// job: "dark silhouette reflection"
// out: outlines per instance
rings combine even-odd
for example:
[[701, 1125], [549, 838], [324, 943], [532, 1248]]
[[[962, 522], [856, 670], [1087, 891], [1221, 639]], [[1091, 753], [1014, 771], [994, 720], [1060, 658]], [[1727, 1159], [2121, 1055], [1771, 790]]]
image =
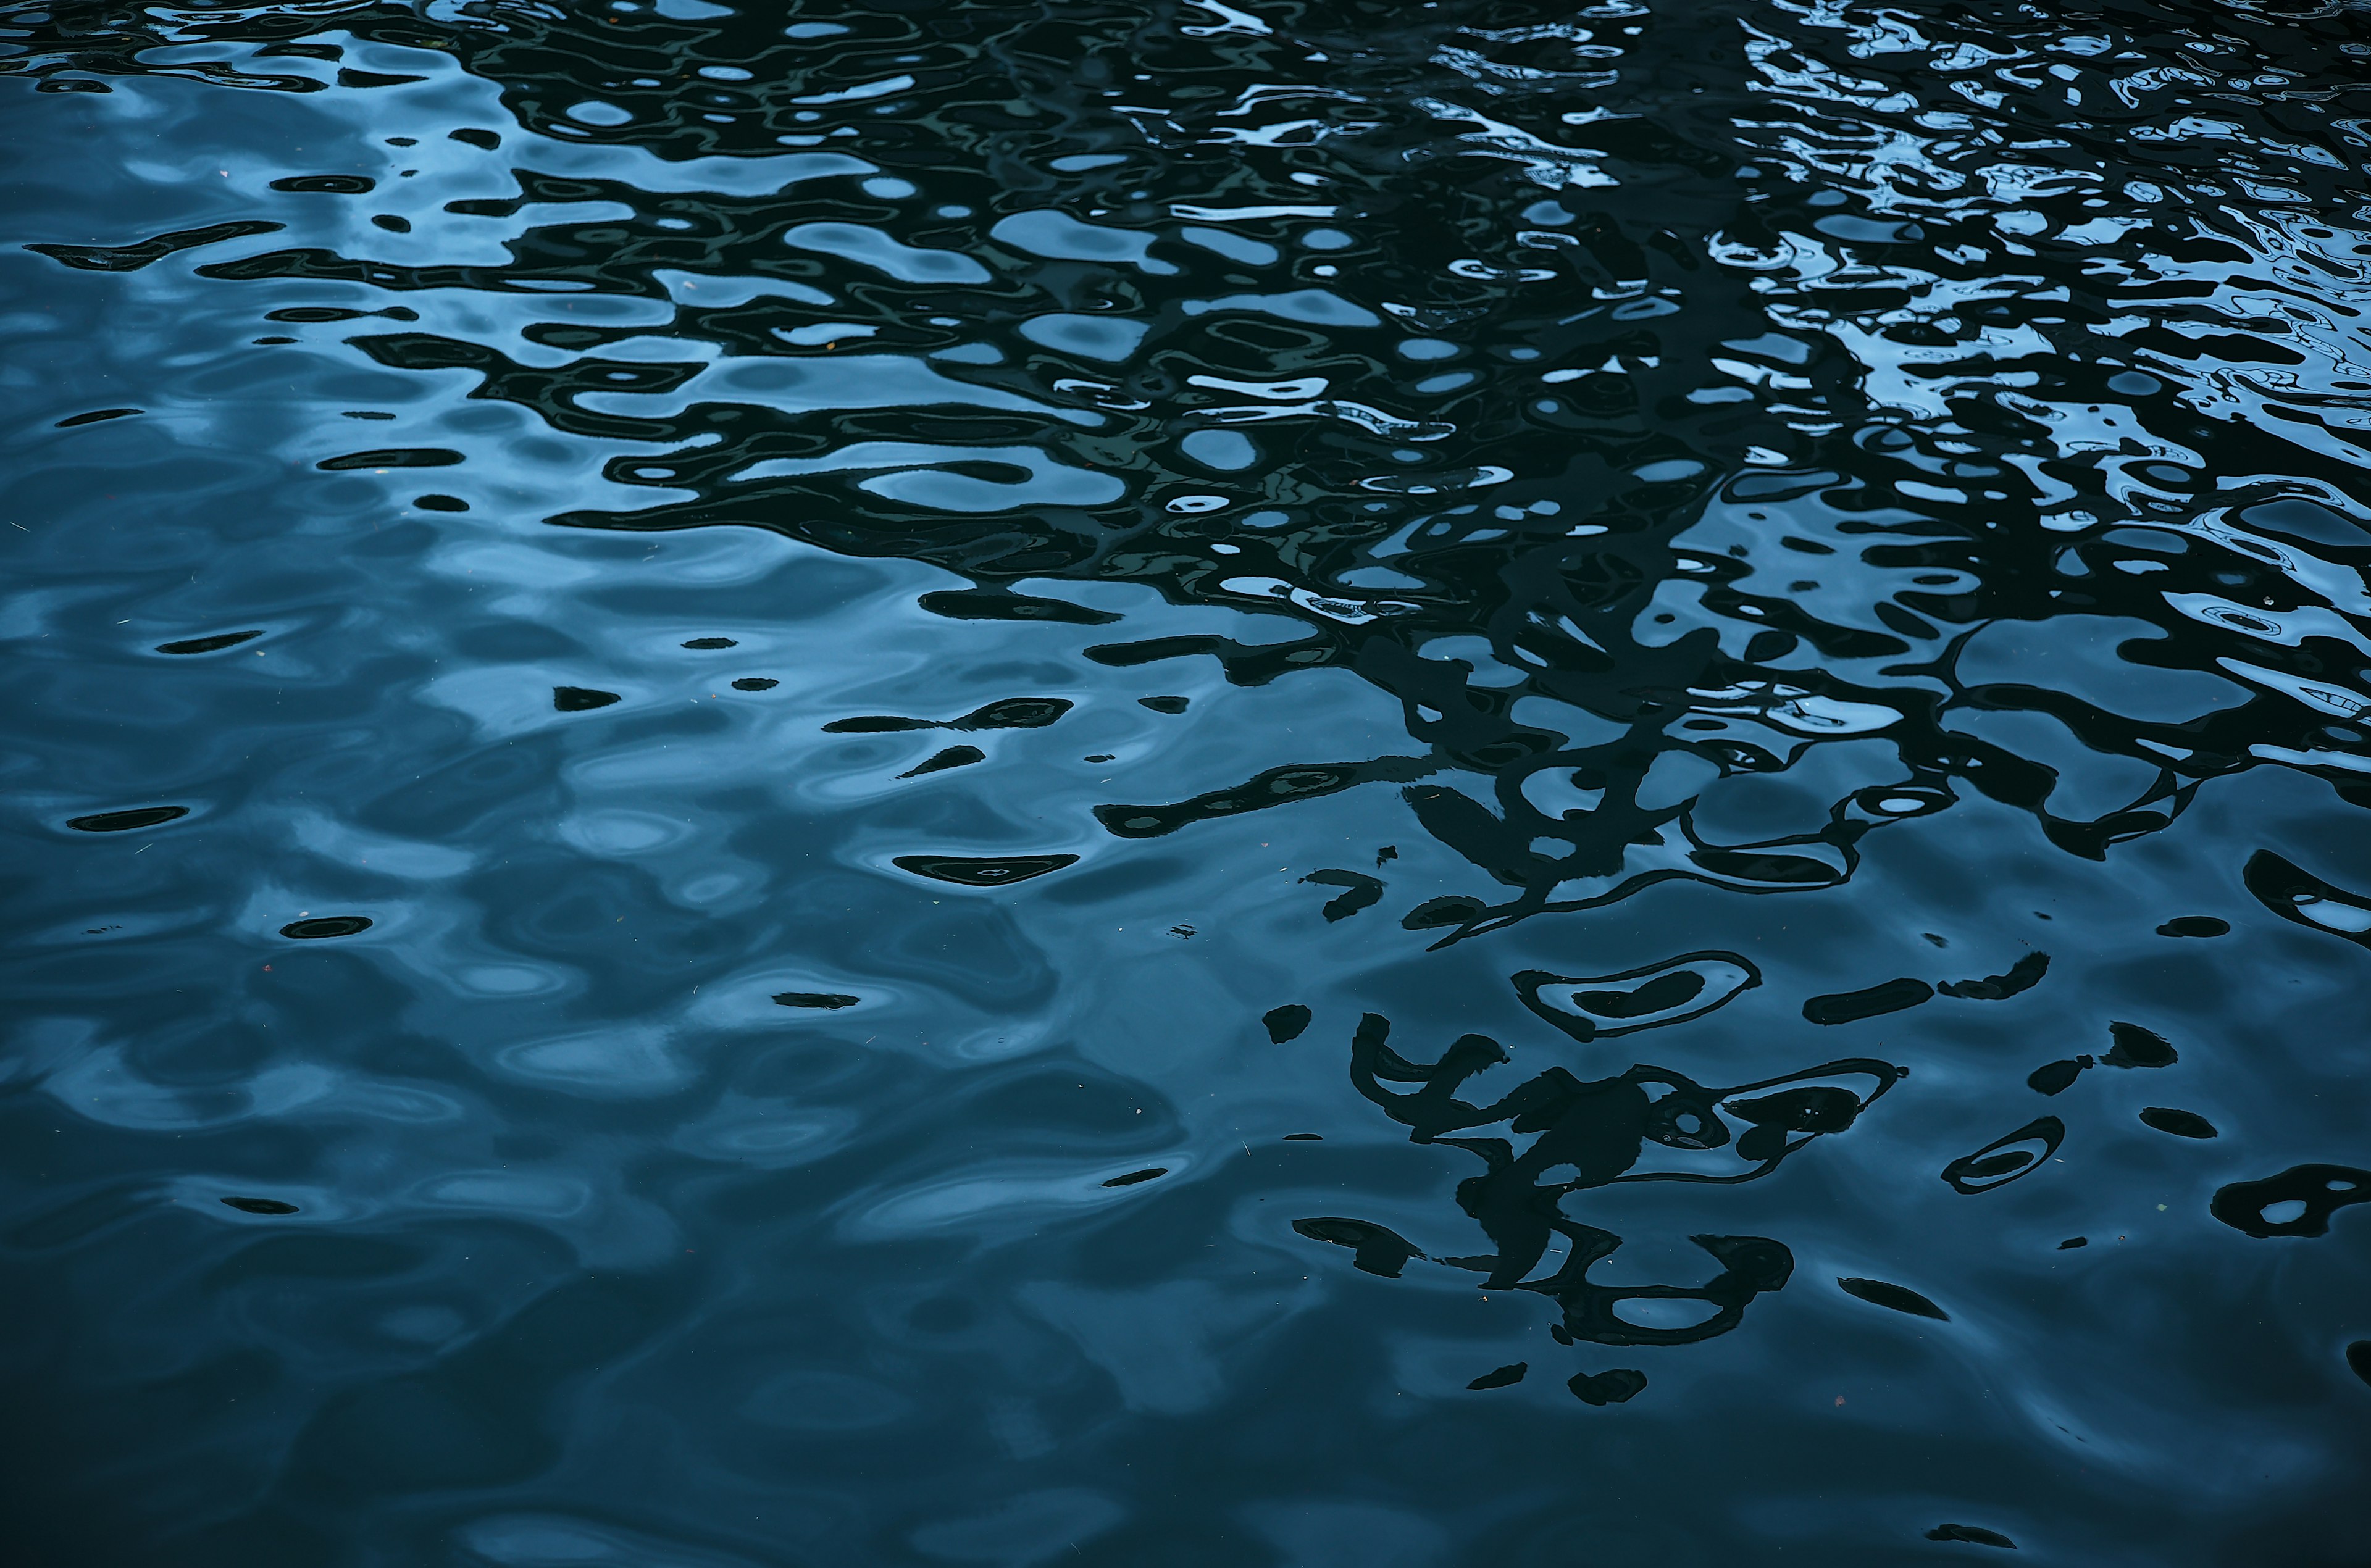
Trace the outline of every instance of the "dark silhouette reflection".
[[2124, 1069], [2155, 1069], [2171, 1066], [2179, 1061], [2179, 1053], [2169, 1042], [2155, 1032], [2129, 1022], [2118, 1021], [2110, 1024], [2111, 1047], [2102, 1057], [2086, 1054], [2043, 1065], [2030, 1072], [2026, 1082], [2038, 1092], [2053, 1097], [2073, 1085], [2082, 1073], [2100, 1065]]
[[901, 778], [908, 778], [973, 765], [985, 760], [986, 754], [978, 748], [967, 745], [959, 745], [943, 749], [897, 777]]
[[1559, 976], [1544, 971], [1523, 971], [1512, 976], [1520, 998], [1537, 1015], [1582, 1042], [1684, 1021], [1703, 1016], [1762, 983], [1760, 970], [1739, 953], [1707, 951], [1694, 953], [1609, 975], [1588, 977]]
[[[200, 1240], [94, 1236], [16, 1276], [131, 1315], [48, 1310], [18, 1367], [106, 1460], [81, 1491], [38, 1469], [18, 1501], [68, 1529], [131, 1492], [119, 1454], [168, 1455], [175, 1523], [244, 1507], [237, 1459], [286, 1469], [286, 1514], [213, 1554], [19, 1548], [42, 1562], [772, 1562], [936, 1556], [912, 1498], [960, 1511], [977, 1429], [1018, 1466], [1111, 1458], [1163, 1422], [1094, 1426], [1057, 1362], [983, 1327], [948, 1373], [772, 1298], [810, 1278], [860, 1304], [885, 1279], [944, 1287], [966, 1322], [1058, 1275], [1081, 1285], [1075, 1332], [1109, 1363], [1119, 1323], [1168, 1364], [1131, 1414], [1209, 1400], [1204, 1455], [1243, 1454], [1228, 1322], [1253, 1287], [1191, 1207], [1274, 1163], [1371, 1158], [1363, 1138], [1243, 1127], [1244, 1167], [1221, 1155], [1266, 1085], [1193, 1082], [1231, 1032], [1233, 1061], [1281, 1085], [1330, 964], [1499, 935], [1531, 1011], [1567, 1041], [1702, 1018], [1775, 974], [1845, 953], [1805, 1007], [1824, 1038], [1942, 1053], [1967, 1132], [1899, 1156], [1903, 1194], [1832, 1190], [1821, 1222], [1909, 1251], [1961, 1239], [1894, 1224], [1921, 1202], [1980, 1225], [2242, 1142], [2317, 1139], [2346, 1055], [2267, 968], [2371, 945], [2371, 897], [2330, 825], [2371, 801], [2361, 13], [2339, 2], [1888, 6], [1879, 0], [40, 0], [0, 27], [0, 74], [29, 173], [9, 327], [24, 447], [3, 605], [36, 743], [16, 762], [10, 1136], [40, 1182], [163, 1175], [350, 1194], [295, 1219], [201, 1201]], [[1594, 1346], [1701, 1340], [1734, 1326], [1796, 1260], [1780, 1240], [1707, 1234], [1667, 1284], [1611, 1284], [1621, 1241], [1590, 1193], [1622, 1182], [1691, 1182], [1690, 1197], [1846, 1131], [1903, 1070], [1867, 1057], [1725, 1087], [1632, 1065], [1477, 1088], [1507, 1055], [1473, 1035], [1412, 1062], [1359, 1032], [1360, 1091], [1464, 1175], [1438, 1261], [1395, 1230], [1342, 1213], [1300, 1221], [1316, 1264], [1486, 1283], [1556, 1307], [1553, 1334]], [[174, 1284], [207, 1248], [422, 1211], [515, 1216], [554, 1249], [534, 1266], [421, 1263], [422, 1290], [498, 1280], [525, 1310], [343, 1350]], [[750, 1446], [654, 1353], [698, 1346], [732, 1382], [763, 1358], [729, 1320], [750, 1299], [818, 1356], [935, 1386], [878, 1470], [762, 1455], [758, 1487], [842, 1491], [874, 1537], [810, 1540], [734, 1481]], [[1052, 1174], [1076, 1130], [1047, 1132], [1031, 1105], [942, 1120], [989, 1050], [1127, 1052], [1206, 1110], [1161, 1141]], [[2111, 1045], [2053, 1032], [2139, 1005], [2134, 938], [2199, 1043], [2246, 1038], [2296, 1115], [2104, 1105], [2167, 1042], [2118, 1024]], [[2214, 1214], [2250, 1238], [2319, 1235], [2362, 1186], [2339, 1165], [2226, 1185]], [[1990, 929], [1930, 970], [1856, 932], [2003, 919], [2008, 887], [2061, 911], [2057, 964]], [[708, 1546], [588, 1544], [465, 1511], [610, 1505], [718, 1528]], [[909, 1041], [949, 1077], [741, 1079], [749, 1016], [883, 1073]], [[1601, 974], [1585, 934], [1515, 924], [1627, 904], [1682, 958]], [[2127, 1519], [2203, 1517], [2145, 1487], [2185, 1470], [2117, 1433]], [[1273, 925], [1169, 904], [1169, 889], [1273, 876]], [[235, 1020], [243, 1044], [170, 1068], [169, 1020]], [[1931, 1286], [1961, 1318], [2008, 1325], [1996, 1271]], [[150, 1432], [112, 1366], [245, 1380], [182, 1381]], [[1212, 1487], [1209, 1516], [1341, 1475], [1264, 1473]], [[2023, 1478], [2040, 1447], [1970, 1425], [1962, 1453]], [[1106, 1550], [1129, 1562], [1267, 1560], [1197, 1540]], [[1090, 1249], [1092, 1216], [1162, 1207], [1138, 1246]], [[1993, 1337], [2020, 1382], [2048, 1375], [2040, 1324]], [[1566, 1386], [1613, 1407], [1645, 1386], [1597, 1362]], [[1060, 1561], [1017, 1539], [947, 1560]], [[1030, 1219], [1034, 1248], [949, 1244]]]
[[2175, 1065], [2179, 1058], [2177, 1051], [2165, 1038], [2155, 1032], [2128, 1022], [2117, 1021], [2110, 1025], [2111, 1048], [2103, 1059], [2107, 1065], [2122, 1068], [2162, 1068]]
[[1847, 1023], [1921, 1005], [1936, 994], [1935, 986], [1914, 977], [1901, 977], [1851, 992], [1815, 996], [1803, 1002], [1802, 1014], [1808, 1022], [1825, 1025]]
[[1300, 879], [1305, 883], [1342, 887], [1348, 890], [1324, 904], [1321, 912], [1326, 922], [1338, 922], [1380, 902], [1383, 894], [1384, 883], [1377, 878], [1359, 872], [1325, 868]]
[[157, 645], [156, 651], [177, 655], [191, 655], [211, 652], [232, 647], [263, 635], [261, 628], [257, 628], [171, 641]]
[[1949, 1321], [1949, 1314], [1923, 1295], [1890, 1282], [1850, 1276], [1839, 1278], [1836, 1283], [1845, 1293], [1865, 1302], [1905, 1314]]
[[[1557, 1338], [1609, 1345], [1690, 1343], [1736, 1328], [1753, 1297], [1786, 1286], [1795, 1261], [1782, 1242], [1758, 1236], [1692, 1236], [1719, 1268], [1700, 1285], [1612, 1286], [1591, 1280], [1590, 1272], [1621, 1247], [1620, 1236], [1566, 1216], [1560, 1205], [1571, 1193], [1623, 1182], [1660, 1181], [1732, 1184], [1763, 1178], [1822, 1135], [1843, 1132], [1903, 1076], [1904, 1069], [1874, 1058], [1850, 1057], [1736, 1086], [1708, 1087], [1668, 1069], [1640, 1065], [1609, 1079], [1583, 1080], [1562, 1066], [1551, 1067], [1484, 1105], [1458, 1098], [1469, 1079], [1510, 1059], [1498, 1042], [1479, 1034], [1462, 1035], [1433, 1063], [1411, 1061], [1389, 1046], [1390, 1021], [1370, 1012], [1355, 1032], [1349, 1068], [1355, 1088], [1410, 1131], [1410, 1142], [1454, 1146], [1476, 1157], [1485, 1169], [1457, 1184], [1455, 1201], [1494, 1246], [1492, 1252], [1432, 1260], [1483, 1274], [1486, 1288], [1535, 1291], [1562, 1309]], [[1383, 1227], [1330, 1217], [1299, 1222], [1301, 1234], [1355, 1248], [1359, 1268], [1394, 1276], [1419, 1251]], [[1625, 1303], [1693, 1303], [1699, 1309], [1689, 1322], [1652, 1325], [1623, 1315]], [[1604, 1373], [1616, 1381], [1579, 1394], [1591, 1402], [1615, 1402], [1637, 1391], [1625, 1374]], [[1533, 1275], [1557, 1239], [1567, 1251], [1547, 1274]], [[1513, 1136], [1457, 1136], [1502, 1125]], [[1651, 1150], [1671, 1168], [1640, 1169]]]
[[1942, 1180], [1959, 1193], [1972, 1194], [2003, 1186], [2030, 1174], [2056, 1154], [2065, 1136], [2066, 1127], [2057, 1116], [2042, 1116], [1963, 1157], [1952, 1160], [1942, 1171]]
[[553, 706], [556, 710], [563, 712], [585, 711], [615, 704], [622, 699], [619, 694], [593, 688], [561, 686], [553, 688]]
[[832, 721], [822, 727], [828, 733], [877, 733], [937, 728], [962, 731], [1037, 728], [1053, 723], [1072, 708], [1072, 702], [1058, 698], [1012, 698], [991, 703], [959, 718], [943, 721], [892, 716], [862, 716]]
[[2272, 851], [2260, 851], [2248, 861], [2242, 875], [2246, 886], [2269, 909], [2287, 920], [2371, 948], [2371, 900], [2331, 883]]
[[2138, 1113], [2140, 1122], [2151, 1128], [2172, 1136], [2199, 1140], [2216, 1138], [2219, 1131], [2205, 1118], [2194, 1113], [2176, 1108], [2146, 1107]]
[[2003, 974], [1954, 983], [1945, 983], [1935, 987], [1938, 994], [1960, 999], [1984, 1000], [2002, 1000], [2022, 993], [2039, 983], [2047, 970], [2050, 961], [2047, 953], [2036, 951], [2021, 957]]
[[1386, 1278], [1399, 1278], [1408, 1262], [1424, 1256], [1421, 1251], [1387, 1228], [1359, 1220], [1338, 1217], [1317, 1217], [1296, 1220], [1292, 1228], [1303, 1237], [1351, 1249], [1357, 1269]]
[[1928, 1540], [1971, 1544], [2009, 1550], [2017, 1550], [2015, 1541], [2002, 1533], [1982, 1527], [1946, 1522], [1926, 1533]]
[[2371, 1171], [2342, 1165], [2315, 1163], [2298, 1165], [2272, 1177], [2226, 1185], [2215, 1193], [2209, 1207], [2214, 1217], [2252, 1238], [2316, 1237], [2328, 1233], [2332, 1216], [2346, 1206], [2371, 1200]]
[[1313, 1010], [1301, 1004], [1287, 1004], [1269, 1010], [1263, 1017], [1262, 1021], [1272, 1043], [1282, 1044], [1299, 1037], [1307, 1028], [1313, 1018]]
[[[2335, 276], [2353, 265], [2340, 227], [2280, 239], [2218, 202], [2078, 193], [2130, 152], [2121, 126], [2180, 110], [2206, 66], [2125, 73], [2170, 45], [2142, 18], [2099, 24], [2140, 45], [2067, 56], [2045, 79], [2015, 69], [2065, 40], [2042, 13], [1939, 12], [1871, 56], [1849, 29], [1724, 2], [1658, 29], [1486, 3], [1408, 10], [1316, 0], [1252, 26], [978, 3], [868, 11], [788, 33], [769, 8], [445, 6], [343, 6], [314, 28], [279, 9], [59, 6], [32, 19], [6, 68], [53, 92], [108, 92], [110, 77], [158, 74], [262, 92], [351, 91], [410, 81], [341, 63], [356, 46], [445, 52], [545, 142], [767, 167], [767, 177], [643, 190], [615, 169], [555, 175], [492, 128], [435, 127], [488, 177], [426, 220], [372, 215], [409, 237], [500, 223], [504, 261], [431, 262], [277, 242], [288, 223], [243, 217], [121, 244], [35, 243], [62, 267], [120, 273], [202, 248], [206, 279], [619, 297], [670, 309], [680, 361], [610, 352], [650, 328], [547, 319], [521, 329], [556, 365], [445, 329], [356, 332], [350, 348], [395, 372], [465, 375], [571, 439], [616, 444], [604, 478], [650, 499], [551, 519], [606, 531], [763, 526], [844, 552], [931, 560], [971, 580], [921, 602], [955, 618], [1097, 624], [1123, 618], [1021, 585], [1125, 579], [1182, 604], [1255, 608], [1301, 624], [1281, 643], [1190, 634], [1129, 638], [1088, 651], [1113, 665], [1209, 658], [1240, 686], [1345, 669], [1401, 702], [1417, 756], [1291, 759], [1186, 801], [1146, 777], [1097, 816], [1130, 838], [1381, 782], [1487, 881], [1441, 928], [1446, 942], [1544, 912], [1590, 908], [1676, 877], [1750, 894], [1808, 893], [1848, 881], [1868, 831], [1947, 812], [1971, 792], [2029, 814], [2059, 850], [2093, 860], [2171, 824], [2208, 782], [2257, 766], [2299, 767], [2363, 801], [2364, 703], [2345, 682], [2365, 549], [2323, 392], [2344, 352], [2230, 290], [2296, 245]], [[2275, 167], [2284, 201], [2348, 209], [2351, 150], [2254, 88], [2335, 57], [2331, 12], [2223, 17], [2274, 75], [2223, 83], [2224, 135]], [[1822, 820], [1758, 835], [1723, 822], [1722, 802], [1755, 776], [1809, 776], [1849, 746]], [[291, 172], [270, 184], [288, 217], [387, 195], [362, 175]], [[1989, 146], [2006, 139], [2059, 170], [1987, 195]], [[463, 463], [449, 448], [390, 448], [328, 459], [330, 469]], [[1879, 165], [1807, 161], [1798, 138], [1895, 145]], [[2202, 473], [2193, 452], [2252, 448], [2244, 479]], [[1746, 20], [1778, 53], [1705, 52]], [[1263, 140], [1243, 117], [1270, 104], [1301, 117]], [[1916, 388], [1884, 387], [1897, 352], [1917, 357]], [[202, 42], [245, 63], [164, 56]], [[1968, 58], [2003, 63], [1972, 98]], [[2234, 389], [2231, 364], [2276, 367]]]
[[1576, 1374], [1567, 1381], [1567, 1387], [1584, 1403], [1595, 1406], [1625, 1402], [1645, 1389], [1648, 1381], [1644, 1374], [1634, 1369], [1617, 1368], [1598, 1374]]
[[941, 855], [912, 855], [895, 858], [892, 863], [902, 870], [921, 877], [969, 886], [1005, 885], [1068, 868], [1080, 859], [1075, 855], [1057, 853], [995, 858], [962, 857]]
[[190, 808], [181, 806], [154, 806], [114, 811], [75, 817], [67, 820], [66, 826], [80, 831], [97, 833], [124, 832], [152, 826], [177, 820], [189, 814]]
[[136, 408], [116, 408], [92, 410], [56, 421], [52, 428], [70, 429], [116, 419], [134, 416], [146, 411]]
[[359, 916], [331, 916], [300, 918], [280, 928], [281, 936], [296, 940], [322, 940], [354, 935], [370, 928], [374, 923], [370, 917]]

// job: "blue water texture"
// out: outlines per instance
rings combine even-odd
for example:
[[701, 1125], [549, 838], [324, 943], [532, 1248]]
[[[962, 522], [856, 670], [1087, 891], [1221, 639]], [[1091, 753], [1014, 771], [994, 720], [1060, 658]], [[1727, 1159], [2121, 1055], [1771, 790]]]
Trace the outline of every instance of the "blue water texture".
[[1694, 1568], [2007, 1561], [2097, 1568], [2343, 1568], [2371, 1561], [2371, 12], [2339, 0], [23, 0], [0, 6], [0, 1559], [22, 1568]]

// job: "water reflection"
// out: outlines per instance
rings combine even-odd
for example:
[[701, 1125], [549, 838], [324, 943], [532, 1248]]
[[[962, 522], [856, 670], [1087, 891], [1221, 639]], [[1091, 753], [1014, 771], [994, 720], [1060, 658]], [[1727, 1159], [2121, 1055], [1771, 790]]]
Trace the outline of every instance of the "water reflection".
[[[1359, 1093], [1410, 1130], [1410, 1142], [1448, 1144], [1478, 1158], [1486, 1169], [1457, 1184], [1456, 1202], [1496, 1249], [1488, 1254], [1441, 1258], [1440, 1263], [1485, 1274], [1485, 1288], [1545, 1295], [1562, 1309], [1556, 1338], [1609, 1345], [1690, 1343], [1734, 1330], [1754, 1297], [1785, 1286], [1796, 1263], [1787, 1246], [1767, 1238], [1702, 1234], [1690, 1239], [1722, 1266], [1703, 1286], [1609, 1286], [1590, 1281], [1589, 1273], [1621, 1247], [1622, 1237], [1567, 1216], [1561, 1206], [1568, 1194], [1624, 1182], [1663, 1182], [1732, 1184], [1762, 1179], [1822, 1136], [1847, 1131], [1865, 1110], [1906, 1075], [1906, 1069], [1870, 1058], [1845, 1058], [1735, 1087], [1709, 1088], [1664, 1068], [1636, 1065], [1618, 1077], [1587, 1082], [1555, 1066], [1480, 1107], [1456, 1097], [1471, 1078], [1511, 1059], [1498, 1041], [1477, 1034], [1463, 1035], [1431, 1064], [1412, 1061], [1390, 1048], [1390, 1021], [1371, 1012], [1362, 1020], [1351, 1049], [1350, 1076]], [[1354, 1249], [1358, 1268], [1395, 1277], [1415, 1249], [1379, 1226], [1324, 1217], [1296, 1222], [1301, 1234]], [[1626, 1400], [1645, 1386], [1642, 1375], [1625, 1370], [1612, 1386], [1576, 1378], [1573, 1391], [1592, 1405]], [[1509, 1137], [1448, 1136], [1503, 1124], [1511, 1135], [1537, 1135], [1520, 1153]], [[1561, 1241], [1565, 1255], [1547, 1274], [1533, 1276], [1553, 1241]], [[1639, 1304], [1697, 1303], [1703, 1309], [1640, 1308]], [[1637, 1169], [1649, 1146], [1662, 1152], [1648, 1170]], [[1676, 1310], [1685, 1322], [1653, 1321]], [[1745, 1126], [1734, 1135], [1722, 1112]], [[1404, 1092], [1387, 1084], [1422, 1085]]]
[[[1144, 835], [1371, 781], [1405, 783], [1417, 820], [1486, 878], [1455, 931], [1598, 905], [1676, 876], [1746, 892], [1808, 892], [1843, 882], [1870, 828], [1943, 810], [1966, 789], [2035, 813], [2062, 849], [2089, 857], [2168, 825], [2206, 781], [2262, 762], [2313, 768], [2352, 790], [2364, 699], [2328, 674], [2366, 613], [2343, 454], [2326, 438], [2347, 352], [2330, 326], [2357, 273], [2329, 153], [2224, 121], [2258, 209], [2215, 205], [2223, 185], [2104, 184], [2089, 148], [2170, 91], [2217, 85], [2228, 112], [2286, 121], [2295, 80], [2134, 56], [2053, 24], [1890, 19], [1831, 63], [1776, 11], [1744, 27], [1746, 78], [1768, 112], [1718, 133], [1695, 103], [1603, 104], [1655, 28], [1645, 9], [1608, 6], [1576, 22], [1449, 17], [1335, 46], [1349, 15], [1176, 26], [1157, 47], [1069, 23], [1059, 75], [1019, 14], [959, 6], [931, 23], [874, 12], [793, 39], [757, 16], [608, 10], [591, 29], [526, 10], [338, 14], [343, 43], [292, 52], [280, 13], [141, 13], [35, 30], [15, 66], [74, 91], [200, 40], [287, 63], [279, 73], [190, 66], [219, 84], [303, 92], [430, 83], [440, 53], [500, 88], [526, 130], [393, 138], [392, 177], [319, 174], [271, 181], [286, 195], [396, 202], [361, 251], [307, 245], [202, 263], [202, 277], [418, 298], [418, 330], [330, 334], [381, 366], [448, 376], [599, 451], [607, 500], [555, 520], [638, 532], [736, 524], [951, 565], [993, 594], [1033, 580], [1140, 580], [1175, 600], [1255, 604], [1303, 623], [1290, 646], [1113, 644], [1114, 661], [1215, 654], [1239, 685], [1344, 666], [1400, 699], [1424, 762], [1298, 759], [1192, 802], [1103, 810], [1114, 831]], [[1750, 780], [1815, 773], [1822, 744], [1852, 751], [1824, 819], [1786, 835], [1737, 834]], [[295, 209], [110, 246], [37, 245], [66, 266], [121, 271], [289, 228]], [[2203, 470], [2200, 442], [2237, 454], [2235, 428], [2286, 437], [2271, 471]], [[2054, 135], [1996, 156], [1974, 111], [2016, 119], [2044, 99]], [[391, 447], [324, 459], [356, 471], [464, 459], [451, 447]], [[464, 331], [457, 298], [526, 292], [493, 337]], [[2042, 245], [2128, 309], [2111, 319], [2040, 268]], [[330, 69], [349, 50], [409, 59], [425, 75]], [[2263, 256], [2263, 298], [2222, 281], [2231, 259]], [[500, 264], [431, 260], [493, 244]]]
[[[2271, 1285], [2258, 1243], [2344, 1229], [2359, 1066], [2346, 1042], [2371, 905], [2351, 813], [2371, 803], [2370, 608], [2357, 17], [2314, 3], [2075, 13], [1856, 3], [908, 5], [776, 10], [701, 0], [94, 6], [0, 8], [0, 73], [22, 192], [1, 267], [21, 470], [10, 483], [17, 944], [6, 1258], [28, 1308], [26, 1431], [35, 1549], [67, 1561], [777, 1562], [787, 1550], [844, 1561], [1517, 1562], [1560, 1554], [1882, 1557], [1904, 1542], [2339, 1561], [2331, 1493], [2361, 1435], [2315, 1403], [2364, 1363], [2353, 1266], [2326, 1247]], [[1571, 1504], [1566, 1396], [1536, 1401], [1521, 1334], [1475, 1307], [1549, 1303], [1566, 1343], [1686, 1354], [1567, 1377], [1637, 1447]], [[1565, 1065], [1486, 1088], [1528, 1021]], [[1384, 1012], [1443, 1053], [1394, 1053]], [[1893, 1435], [1953, 1432], [1949, 1464]], [[1613, 1043], [1670, 1027], [1649, 1066]]]

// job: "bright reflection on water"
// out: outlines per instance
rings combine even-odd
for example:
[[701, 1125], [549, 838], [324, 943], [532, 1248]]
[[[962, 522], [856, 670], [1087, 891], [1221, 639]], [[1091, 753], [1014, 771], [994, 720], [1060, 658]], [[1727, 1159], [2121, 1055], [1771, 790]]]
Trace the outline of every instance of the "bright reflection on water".
[[2007, 1549], [2069, 1564], [2353, 1563], [2371, 1380], [2361, 990], [2371, 934], [2371, 223], [2363, 196], [2371, 26], [2349, 6], [1761, 3], [989, 5], [441, 0], [163, 5], [0, 6], [6, 305], [8, 953], [0, 1250], [10, 1302], [6, 1535], [38, 1565], [1340, 1565], [1891, 1563]]

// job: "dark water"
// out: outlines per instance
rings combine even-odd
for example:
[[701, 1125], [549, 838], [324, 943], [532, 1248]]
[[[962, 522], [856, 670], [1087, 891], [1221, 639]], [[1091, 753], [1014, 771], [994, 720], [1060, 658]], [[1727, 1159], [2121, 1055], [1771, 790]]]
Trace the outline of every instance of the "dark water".
[[2343, 5], [1349, 4], [784, 6], [461, 0], [166, 6], [75, 2], [4, 9], [7, 1013], [5, 1040], [6, 1560], [49, 1565], [1354, 1565], [2033, 1562], [2288, 1565], [2371, 1562], [2371, 1136], [2365, 1135], [2371, 565], [2371, 16]]

